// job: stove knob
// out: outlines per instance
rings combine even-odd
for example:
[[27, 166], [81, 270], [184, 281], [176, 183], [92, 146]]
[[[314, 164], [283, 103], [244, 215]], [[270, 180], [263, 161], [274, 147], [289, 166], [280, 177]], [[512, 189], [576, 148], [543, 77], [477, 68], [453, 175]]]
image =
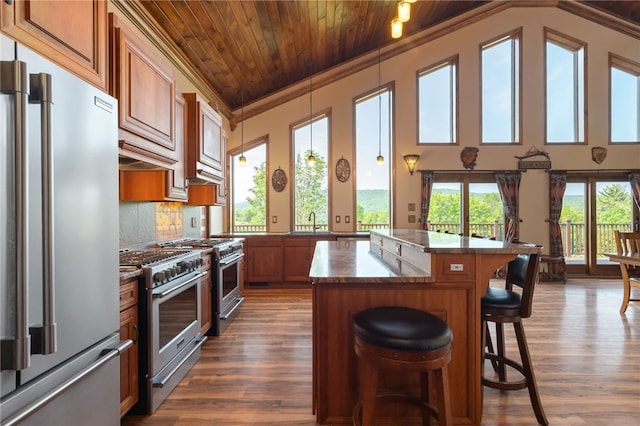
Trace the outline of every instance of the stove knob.
[[177, 267], [172, 267], [169, 269], [169, 273], [171, 277], [173, 277], [177, 275], [178, 271]]
[[166, 279], [166, 275], [164, 271], [160, 271], [160, 272], [155, 273], [153, 277], [154, 282], [161, 282], [165, 280]]

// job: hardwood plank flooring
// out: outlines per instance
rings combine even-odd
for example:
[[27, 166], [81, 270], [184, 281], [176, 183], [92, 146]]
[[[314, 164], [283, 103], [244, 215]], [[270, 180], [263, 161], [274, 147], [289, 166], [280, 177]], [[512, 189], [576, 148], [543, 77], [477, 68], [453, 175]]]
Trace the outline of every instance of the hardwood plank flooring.
[[[221, 337], [211, 337], [203, 347], [202, 358], [152, 416], [126, 415], [122, 421], [123, 426], [152, 425], [315, 425], [311, 402], [311, 290], [247, 290], [240, 314]], [[570, 279], [566, 284], [540, 283], [536, 290], [533, 316], [525, 321], [525, 328], [544, 410], [551, 425], [607, 425], [640, 426], [640, 302], [632, 302], [624, 316], [618, 313], [623, 288], [619, 280]], [[483, 426], [537, 425], [526, 390], [503, 392], [485, 387]], [[508, 353], [515, 353], [515, 337], [508, 333]]]

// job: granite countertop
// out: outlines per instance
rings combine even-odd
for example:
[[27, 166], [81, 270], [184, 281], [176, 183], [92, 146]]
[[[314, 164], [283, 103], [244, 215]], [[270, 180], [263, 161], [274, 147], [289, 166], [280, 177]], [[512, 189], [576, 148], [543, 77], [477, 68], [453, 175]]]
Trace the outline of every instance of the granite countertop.
[[119, 274], [119, 278], [120, 282], [126, 281], [132, 278], [139, 277], [143, 275], [143, 273], [142, 269], [138, 268], [122, 268], [121, 266]]
[[317, 243], [309, 275], [312, 284], [325, 283], [424, 283], [433, 281], [429, 273], [423, 270], [408, 264], [403, 264], [400, 270], [383, 262], [380, 258], [369, 252], [370, 242], [366, 241], [345, 241], [341, 242], [323, 241]]
[[461, 253], [473, 253], [492, 254], [497, 253], [506, 254], [533, 253], [538, 252], [540, 248], [530, 244], [517, 244], [480, 238], [466, 237], [455, 234], [441, 233], [430, 231], [411, 229], [389, 229], [385, 230], [371, 230], [371, 239], [377, 235], [390, 238], [418, 250], [431, 253], [448, 253], [452, 254]]

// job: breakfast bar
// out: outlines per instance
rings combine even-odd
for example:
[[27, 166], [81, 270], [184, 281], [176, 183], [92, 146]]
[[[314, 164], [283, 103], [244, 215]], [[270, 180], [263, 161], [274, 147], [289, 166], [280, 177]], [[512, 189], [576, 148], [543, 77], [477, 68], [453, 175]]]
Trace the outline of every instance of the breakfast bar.
[[[540, 249], [531, 246], [418, 230], [377, 230], [371, 232], [369, 241], [317, 242], [309, 276], [313, 287], [313, 407], [318, 424], [350, 424], [353, 408], [357, 400], [357, 360], [353, 348], [352, 318], [357, 312], [374, 306], [391, 305], [411, 307], [428, 311], [440, 317], [447, 322], [453, 333], [452, 358], [449, 368], [452, 409], [455, 424], [480, 425], [482, 415], [482, 398], [480, 360], [480, 299], [495, 271], [520, 253], [534, 252]], [[413, 417], [417, 421], [420, 412], [415, 407], [393, 404], [383, 405], [377, 414], [382, 423], [403, 417], [410, 423]], [[395, 374], [381, 377], [381, 386], [388, 388], [418, 388], [418, 378]]]

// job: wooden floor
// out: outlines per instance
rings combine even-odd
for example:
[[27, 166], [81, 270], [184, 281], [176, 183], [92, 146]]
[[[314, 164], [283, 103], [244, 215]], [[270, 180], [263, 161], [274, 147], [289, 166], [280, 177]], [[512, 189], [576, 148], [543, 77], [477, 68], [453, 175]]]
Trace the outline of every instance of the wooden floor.
[[[311, 404], [311, 313], [310, 290], [248, 290], [239, 316], [221, 337], [212, 337], [205, 343], [200, 361], [152, 416], [124, 416], [123, 426], [150, 425], [315, 425]], [[566, 284], [542, 283], [536, 289], [533, 316], [524, 322], [544, 409], [551, 425], [640, 425], [640, 302], [631, 303], [625, 315], [618, 314], [623, 289], [618, 281], [570, 279]], [[526, 390], [506, 392], [485, 388], [483, 425], [537, 425]]]

